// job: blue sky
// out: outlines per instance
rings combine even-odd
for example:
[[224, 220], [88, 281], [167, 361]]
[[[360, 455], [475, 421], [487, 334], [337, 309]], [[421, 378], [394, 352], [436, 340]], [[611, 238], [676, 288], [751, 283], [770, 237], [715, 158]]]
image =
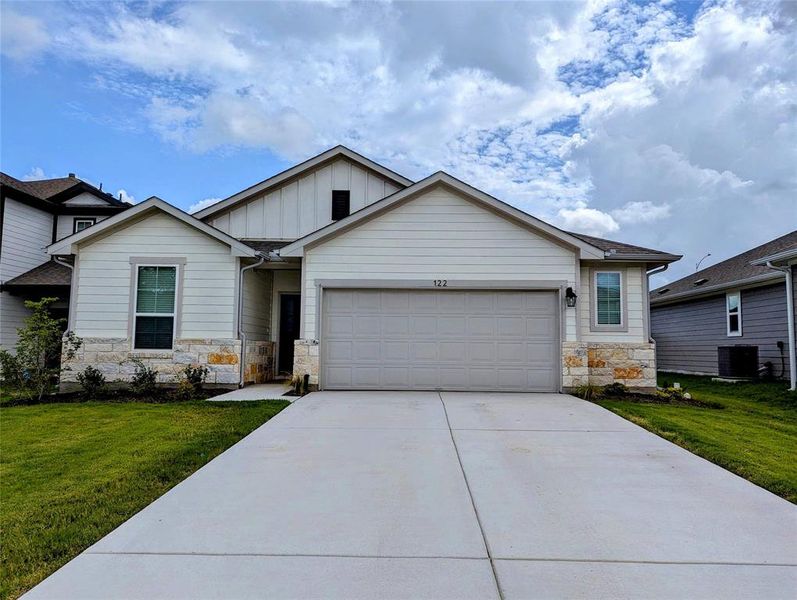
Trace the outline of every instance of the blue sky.
[[415, 179], [441, 168], [557, 226], [685, 254], [664, 278], [685, 275], [707, 251], [718, 261], [797, 226], [795, 24], [795, 3], [718, 1], [678, 3], [595, 0], [582, 3], [211, 3], [1, 3], [0, 169], [16, 177], [56, 177], [71, 172], [116, 194], [121, 190], [137, 202], [155, 194], [185, 209], [226, 197], [332, 145], [343, 143]]

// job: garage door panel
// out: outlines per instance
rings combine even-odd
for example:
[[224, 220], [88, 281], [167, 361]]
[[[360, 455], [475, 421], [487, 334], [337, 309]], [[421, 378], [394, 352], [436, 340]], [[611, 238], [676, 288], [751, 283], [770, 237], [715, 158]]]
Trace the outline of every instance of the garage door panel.
[[322, 301], [321, 384], [328, 389], [422, 389], [529, 391], [557, 391], [559, 384], [558, 302], [556, 294], [548, 292], [469, 290], [327, 290]]

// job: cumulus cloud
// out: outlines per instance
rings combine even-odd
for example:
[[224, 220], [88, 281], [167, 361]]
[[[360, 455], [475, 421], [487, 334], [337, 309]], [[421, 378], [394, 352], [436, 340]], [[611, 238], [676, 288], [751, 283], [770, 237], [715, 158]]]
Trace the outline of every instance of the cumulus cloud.
[[[143, 122], [167, 143], [201, 154], [215, 149], [262, 148], [293, 161], [342, 142], [411, 177], [421, 177], [441, 168], [535, 215], [571, 229], [686, 254], [685, 266], [711, 250], [715, 257], [728, 256], [787, 231], [794, 222], [797, 185], [797, 88], [795, 15], [789, 4], [710, 0], [690, 15], [679, 14], [677, 4], [595, 0], [584, 3], [311, 3], [96, 4], [76, 12], [66, 4], [50, 11], [64, 33], [43, 42], [63, 59], [89, 64], [104, 92], [126, 94], [140, 104]], [[688, 268], [677, 264], [667, 272], [670, 278]]]
[[32, 181], [45, 179], [47, 178], [44, 171], [41, 167], [33, 167], [29, 172], [22, 177], [22, 181]]
[[222, 200], [221, 198], [216, 198], [212, 197], [212, 198], [203, 199], [193, 204], [188, 208], [188, 212], [191, 214], [198, 212]]
[[116, 196], [118, 198], [122, 201], [132, 204], [136, 204], [136, 198], [130, 194], [124, 189], [119, 189]]

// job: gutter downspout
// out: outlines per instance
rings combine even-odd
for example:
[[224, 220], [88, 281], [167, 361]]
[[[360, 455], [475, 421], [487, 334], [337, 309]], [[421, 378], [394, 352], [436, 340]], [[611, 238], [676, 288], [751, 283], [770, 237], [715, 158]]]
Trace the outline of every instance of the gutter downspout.
[[67, 326], [67, 333], [71, 331], [71, 321], [72, 309], [73, 293], [72, 295], [74, 284], [74, 265], [67, 262], [59, 256], [54, 256], [53, 259], [57, 264], [60, 264], [69, 268], [71, 272], [70, 283], [70, 296], [68, 305], [67, 310], [68, 321]]
[[239, 372], [239, 380], [238, 384], [240, 388], [244, 386], [246, 348], [246, 335], [242, 327], [243, 295], [245, 272], [260, 266], [268, 260], [268, 256], [258, 253], [259, 262], [247, 266], [241, 267], [240, 271], [238, 295], [238, 307], [237, 322], [238, 336], [241, 341], [241, 356]]
[[661, 266], [646, 272], [647, 280], [647, 285], [648, 295], [646, 305], [646, 316], [649, 329], [648, 334], [648, 338], [650, 343], [655, 343], [655, 341], [652, 337], [650, 327], [651, 322], [650, 301], [650, 297], [649, 293], [650, 289], [650, 276], [661, 273], [667, 270], [669, 266], [667, 263]]
[[797, 391], [797, 347], [796, 349], [797, 341], [795, 337], [795, 320], [794, 315], [795, 309], [794, 302], [792, 270], [790, 266], [783, 267], [775, 266], [771, 261], [767, 261], [766, 266], [771, 269], [783, 272], [785, 275], [787, 306], [788, 315], [787, 316], [789, 344], [790, 378], [790, 386], [789, 391]]

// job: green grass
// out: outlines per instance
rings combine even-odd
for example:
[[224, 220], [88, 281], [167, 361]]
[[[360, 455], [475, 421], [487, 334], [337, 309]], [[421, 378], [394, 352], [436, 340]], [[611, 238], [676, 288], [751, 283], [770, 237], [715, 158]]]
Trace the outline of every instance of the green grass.
[[2, 534], [0, 585], [0, 598], [16, 597], [37, 583], [224, 450], [284, 408], [288, 402], [272, 401], [224, 403], [195, 402], [160, 404], [134, 402], [116, 403], [91, 402], [46, 404], [0, 408], [0, 530]]
[[722, 405], [721, 409], [634, 402], [623, 400], [601, 399], [598, 403], [621, 416], [711, 461], [792, 502], [797, 502], [797, 394], [787, 391], [788, 383], [744, 383], [732, 384], [711, 382], [711, 378], [660, 373], [659, 384], [677, 382], [696, 399], [716, 402]]

